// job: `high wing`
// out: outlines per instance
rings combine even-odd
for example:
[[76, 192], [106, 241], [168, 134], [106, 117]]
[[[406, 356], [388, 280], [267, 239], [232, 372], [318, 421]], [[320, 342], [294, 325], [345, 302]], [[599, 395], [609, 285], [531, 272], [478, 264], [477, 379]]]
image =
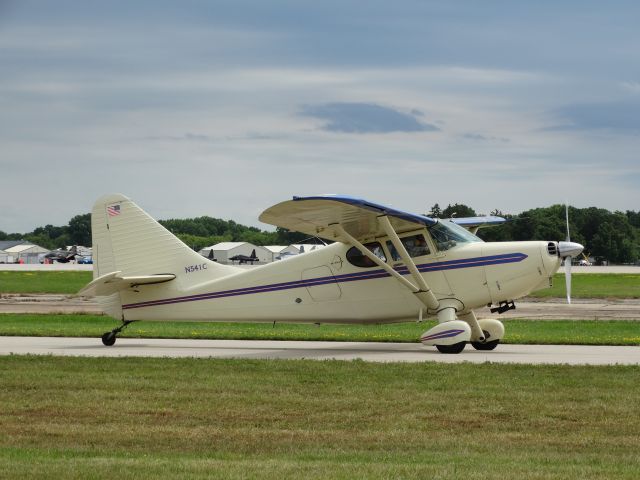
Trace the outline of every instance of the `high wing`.
[[[293, 200], [282, 202], [267, 209], [259, 217], [260, 221], [280, 227], [333, 241], [338, 241], [350, 243], [350, 239], [342, 233], [342, 229], [356, 239], [364, 242], [379, 236], [385, 236], [386, 232], [379, 222], [378, 217], [387, 216], [395, 232], [400, 233], [435, 224], [438, 220], [428, 217], [409, 213], [354, 197], [339, 195], [323, 195], [307, 197], [293, 197]], [[340, 225], [338, 230], [333, 225]]]

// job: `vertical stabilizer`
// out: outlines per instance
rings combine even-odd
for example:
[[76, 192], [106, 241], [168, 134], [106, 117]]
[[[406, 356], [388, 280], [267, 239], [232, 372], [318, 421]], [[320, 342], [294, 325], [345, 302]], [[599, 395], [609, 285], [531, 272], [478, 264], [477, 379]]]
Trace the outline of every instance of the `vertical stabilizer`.
[[[195, 252], [151, 217], [127, 197], [120, 194], [111, 194], [100, 198], [94, 205], [92, 213], [92, 234], [94, 269], [93, 274], [94, 279], [109, 273], [118, 271], [123, 276], [170, 274], [180, 275], [187, 269], [205, 265], [208, 279], [220, 278], [238, 272], [236, 267], [221, 265], [206, 258]], [[99, 299], [105, 312], [115, 317], [121, 317], [120, 293]], [[179, 281], [183, 288], [189, 287]]]

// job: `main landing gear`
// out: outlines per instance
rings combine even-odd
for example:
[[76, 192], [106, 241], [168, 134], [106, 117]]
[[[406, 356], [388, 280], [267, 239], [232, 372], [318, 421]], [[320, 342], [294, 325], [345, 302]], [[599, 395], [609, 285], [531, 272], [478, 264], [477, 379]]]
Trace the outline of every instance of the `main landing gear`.
[[130, 321], [123, 320], [122, 325], [118, 327], [109, 332], [105, 332], [101, 337], [102, 343], [106, 346], [113, 346], [115, 343], [117, 334], [119, 333], [130, 324], [134, 322], [134, 320], [128, 320]]
[[457, 318], [455, 309], [450, 308], [446, 311], [442, 310], [438, 312], [439, 324], [433, 327], [422, 335], [421, 340], [424, 345], [435, 346], [440, 353], [447, 354], [457, 354], [463, 351], [468, 342], [477, 350], [484, 351], [494, 350], [504, 336], [504, 325], [496, 319], [477, 319], [472, 311], [461, 315]]
[[466, 346], [466, 342], [462, 341], [451, 345], [436, 345], [437, 350], [441, 353], [448, 354], [457, 354], [462, 352]]
[[[470, 342], [473, 347], [477, 350], [482, 351], [487, 351], [494, 350], [500, 342], [499, 338], [495, 340], [488, 341], [482, 342], [473, 342], [475, 341]], [[488, 338], [489, 333], [485, 331], [484, 331], [486, 339], [487, 338]]]

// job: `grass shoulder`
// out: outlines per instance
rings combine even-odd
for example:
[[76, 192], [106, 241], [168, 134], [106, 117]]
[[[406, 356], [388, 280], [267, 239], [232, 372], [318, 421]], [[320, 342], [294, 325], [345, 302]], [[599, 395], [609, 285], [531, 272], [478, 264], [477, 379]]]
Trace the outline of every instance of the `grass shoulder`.
[[[418, 342], [421, 334], [435, 324], [434, 322], [389, 324], [385, 325], [324, 325], [293, 324], [173, 322], [144, 321], [132, 323], [120, 336], [124, 338], [154, 338], [264, 340], [303, 340], [326, 341]], [[503, 343], [524, 344], [628, 345], [640, 345], [640, 321], [544, 320], [513, 319], [504, 321], [506, 333]], [[108, 316], [90, 315], [0, 314], [0, 336], [48, 336], [99, 337], [105, 332], [117, 327], [120, 323]]]
[[22, 272], [10, 271], [0, 271], [0, 294], [11, 293], [15, 293], [36, 294], [40, 293], [67, 294], [75, 294], [83, 287], [92, 280], [92, 272], [88, 271], [26, 271]]
[[[640, 298], [640, 275], [634, 274], [583, 274], [572, 274], [572, 298], [623, 299], [621, 298], [635, 299]], [[553, 287], [533, 292], [530, 296], [536, 298], [566, 298], [566, 286], [564, 274], [555, 274], [553, 281]]]
[[355, 478], [635, 478], [640, 468], [637, 433], [640, 429], [638, 367], [534, 366], [522, 365], [420, 364], [290, 360], [279, 361], [123, 358], [119, 359], [12, 356], [0, 362], [0, 403], [3, 407], [0, 461], [5, 478]]

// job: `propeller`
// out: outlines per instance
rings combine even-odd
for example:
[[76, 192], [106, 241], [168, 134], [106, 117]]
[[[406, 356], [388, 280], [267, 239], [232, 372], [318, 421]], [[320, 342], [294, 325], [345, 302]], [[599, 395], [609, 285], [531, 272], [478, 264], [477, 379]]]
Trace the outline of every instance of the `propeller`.
[[568, 204], [565, 204], [565, 213], [567, 237], [565, 242], [558, 242], [558, 248], [560, 257], [564, 259], [567, 302], [567, 303], [571, 305], [571, 270], [572, 258], [578, 256], [583, 251], [584, 247], [580, 244], [572, 242], [570, 240], [569, 216], [568, 211]]

